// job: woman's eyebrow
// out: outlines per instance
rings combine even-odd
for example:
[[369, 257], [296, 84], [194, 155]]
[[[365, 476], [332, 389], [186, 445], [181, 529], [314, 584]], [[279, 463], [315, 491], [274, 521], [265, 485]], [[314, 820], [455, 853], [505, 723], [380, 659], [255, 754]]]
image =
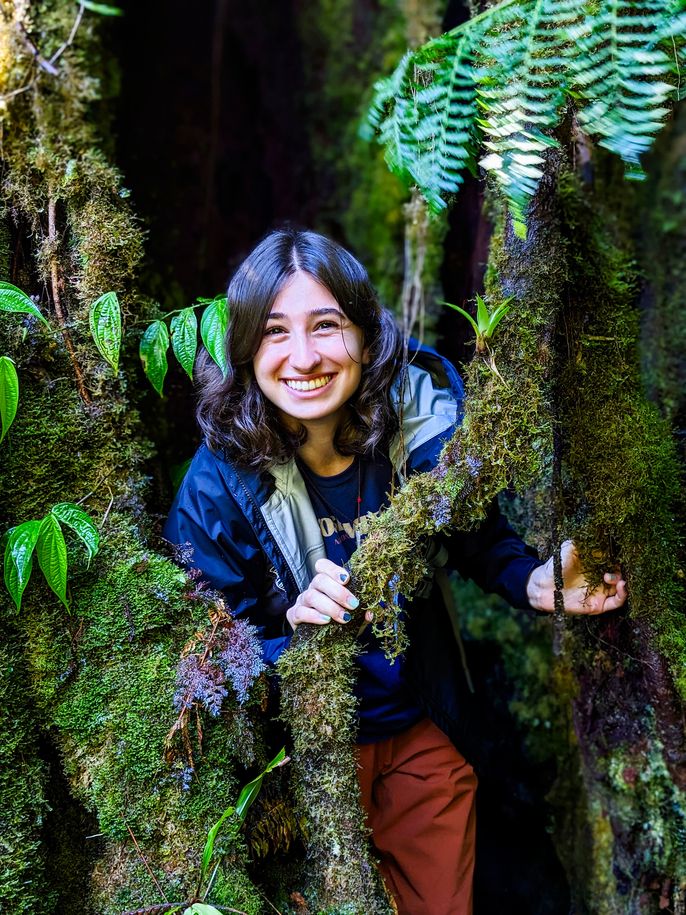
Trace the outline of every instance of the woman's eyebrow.
[[321, 307], [323, 308], [314, 309], [308, 312], [308, 316], [319, 316], [329, 314], [335, 314], [339, 316], [343, 316], [341, 310], [337, 308], [331, 307]]
[[[308, 317], [315, 317], [330, 314], [334, 314], [343, 317], [343, 313], [340, 309], [332, 307], [324, 307], [322, 308], [314, 309], [308, 312]], [[267, 320], [283, 320], [287, 318], [287, 314], [280, 312], [271, 312], [268, 316]]]

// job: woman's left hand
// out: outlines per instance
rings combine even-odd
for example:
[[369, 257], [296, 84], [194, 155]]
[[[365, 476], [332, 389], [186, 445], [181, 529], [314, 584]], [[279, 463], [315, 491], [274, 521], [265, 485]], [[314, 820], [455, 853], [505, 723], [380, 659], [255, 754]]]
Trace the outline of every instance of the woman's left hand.
[[[626, 583], [618, 571], [604, 573], [604, 583], [595, 589], [591, 590], [583, 572], [577, 550], [573, 541], [569, 540], [562, 544], [561, 553], [563, 580], [564, 585], [562, 591], [565, 612], [572, 614], [597, 615], [621, 607], [627, 598]], [[535, 569], [531, 574], [527, 583], [527, 595], [531, 606], [538, 610], [553, 612], [555, 588], [553, 556], [545, 564]]]

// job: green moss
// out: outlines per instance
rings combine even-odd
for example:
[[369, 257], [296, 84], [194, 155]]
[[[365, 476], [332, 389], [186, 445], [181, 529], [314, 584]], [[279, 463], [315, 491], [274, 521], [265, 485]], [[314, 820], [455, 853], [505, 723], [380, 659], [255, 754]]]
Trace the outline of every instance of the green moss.
[[24, 915], [40, 915], [51, 912], [55, 901], [55, 890], [46, 884], [44, 869], [44, 855], [41, 845], [43, 819], [47, 811], [45, 792], [46, 769], [37, 752], [38, 735], [31, 709], [30, 695], [26, 689], [23, 676], [23, 654], [19, 641], [6, 624], [4, 645], [0, 649], [0, 900], [12, 900], [12, 911]]
[[227, 906], [249, 915], [260, 915], [270, 910], [263, 897], [257, 892], [253, 883], [246, 877], [243, 867], [243, 862], [237, 867], [232, 867], [230, 861], [222, 869], [213, 887], [210, 898], [213, 904]]
[[[3, 469], [6, 517], [13, 523], [44, 516], [53, 504], [63, 501], [78, 501], [88, 496], [85, 508], [94, 514], [103, 513], [114, 495], [121, 497], [135, 485], [135, 473], [147, 451], [146, 442], [134, 440], [134, 433], [139, 431], [135, 413], [126, 415], [116, 402], [105, 412], [95, 415], [84, 410], [74, 390], [71, 378], [62, 376], [54, 381], [41, 370], [40, 375], [31, 377], [37, 369], [32, 356], [25, 352], [18, 357], [18, 370], [22, 382], [18, 414], [8, 436]], [[55, 374], [68, 369], [61, 359], [54, 367]]]
[[353, 696], [355, 641], [350, 630], [325, 637], [299, 629], [290, 647], [280, 658], [278, 666], [282, 687], [282, 716], [292, 729], [296, 804], [306, 823], [310, 877], [307, 895], [318, 912], [385, 913], [392, 911], [370, 853], [360, 798], [354, 745], [356, 700]]
[[680, 468], [669, 425], [646, 398], [642, 383], [638, 350], [639, 330], [634, 267], [630, 253], [619, 240], [617, 227], [598, 201], [585, 204], [571, 179], [562, 194], [570, 227], [577, 290], [567, 314], [567, 345], [573, 352], [559, 383], [564, 394], [562, 420], [566, 429], [566, 498], [570, 517], [575, 519], [574, 532], [592, 576], [598, 581], [607, 564], [620, 560], [627, 569], [632, 616], [648, 620], [662, 651], [668, 658], [676, 683], [683, 686], [685, 626], [680, 611], [684, 598], [683, 581], [679, 574], [679, 555], [683, 544], [674, 512], [681, 500]]

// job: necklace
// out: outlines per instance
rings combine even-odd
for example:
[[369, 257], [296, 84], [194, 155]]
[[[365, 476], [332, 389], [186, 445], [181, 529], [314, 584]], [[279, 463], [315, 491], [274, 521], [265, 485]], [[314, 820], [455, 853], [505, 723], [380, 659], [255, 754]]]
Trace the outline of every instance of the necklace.
[[[354, 462], [357, 466], [357, 492], [354, 519], [331, 504], [322, 491], [317, 481], [321, 476], [314, 473], [302, 459], [296, 458], [297, 464], [308, 487], [317, 497], [334, 518], [352, 526], [354, 533], [356, 548], [359, 548], [361, 542], [360, 525], [361, 504], [362, 500], [361, 494], [362, 462], [359, 455], [355, 455]], [[334, 475], [330, 480], [348, 473], [348, 468], [340, 474]]]

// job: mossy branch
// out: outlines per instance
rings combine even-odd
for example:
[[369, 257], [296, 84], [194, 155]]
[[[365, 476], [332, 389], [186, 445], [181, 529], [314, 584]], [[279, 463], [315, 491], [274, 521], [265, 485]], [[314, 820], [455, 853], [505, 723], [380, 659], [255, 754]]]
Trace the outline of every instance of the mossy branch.
[[310, 872], [309, 894], [318, 911], [348, 913], [352, 915], [389, 915], [393, 910], [370, 852], [357, 778], [357, 759], [352, 749], [356, 729], [354, 684], [354, 661], [358, 648], [352, 628], [300, 626], [296, 631], [291, 646], [281, 657], [278, 667], [281, 678], [282, 716], [293, 730], [293, 761], [296, 777], [296, 801], [306, 818]]

